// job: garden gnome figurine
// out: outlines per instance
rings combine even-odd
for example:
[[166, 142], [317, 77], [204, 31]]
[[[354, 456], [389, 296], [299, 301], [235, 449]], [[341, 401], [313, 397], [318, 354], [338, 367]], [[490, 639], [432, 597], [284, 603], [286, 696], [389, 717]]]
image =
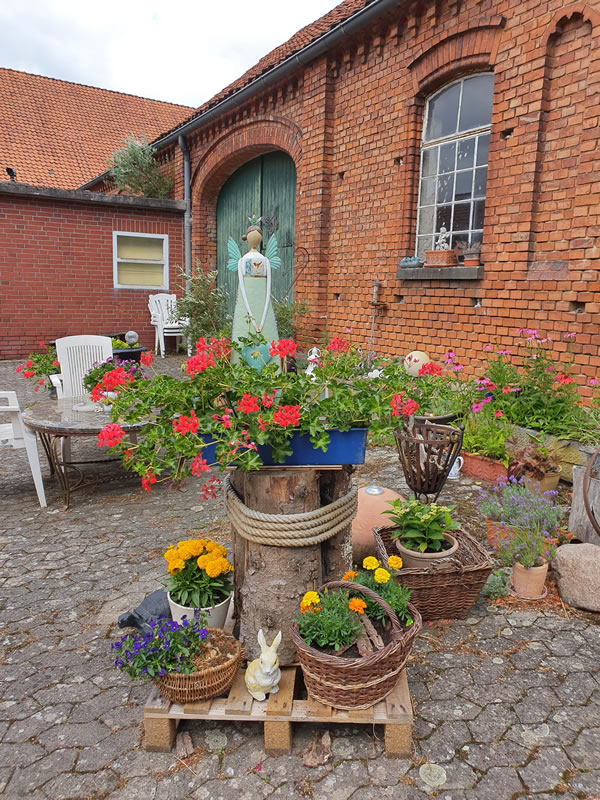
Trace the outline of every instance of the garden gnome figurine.
[[281, 630], [275, 637], [271, 645], [267, 645], [262, 629], [258, 633], [258, 641], [261, 647], [261, 656], [249, 663], [245, 673], [245, 681], [248, 691], [255, 700], [262, 701], [266, 700], [266, 694], [272, 694], [280, 691], [278, 686], [281, 676], [277, 651], [282, 639]]
[[[236, 341], [259, 334], [266, 338], [267, 344], [247, 345], [242, 347], [242, 358], [251, 366], [259, 372], [267, 364], [274, 360], [280, 361], [278, 356], [272, 357], [269, 353], [269, 342], [278, 339], [277, 326], [271, 300], [272, 269], [279, 269], [281, 264], [276, 238], [273, 234], [268, 241], [265, 256], [258, 249], [262, 240], [262, 232], [259, 224], [261, 219], [254, 216], [248, 218], [249, 222], [246, 233], [241, 239], [249, 241], [250, 249], [243, 257], [236, 242], [230, 236], [228, 242], [229, 261], [226, 267], [231, 271], [238, 270], [238, 288], [234, 313], [232, 338]], [[240, 359], [234, 353], [233, 362]]]

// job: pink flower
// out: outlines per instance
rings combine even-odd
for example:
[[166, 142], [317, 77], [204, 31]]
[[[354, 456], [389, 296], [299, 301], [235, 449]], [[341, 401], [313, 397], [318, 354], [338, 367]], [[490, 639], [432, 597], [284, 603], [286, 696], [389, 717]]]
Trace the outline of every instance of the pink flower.
[[575, 339], [577, 334], [576, 332], [569, 332], [563, 335], [564, 340], [565, 339]]
[[503, 416], [503, 412], [500, 410], [496, 410], [493, 415], [495, 418], [499, 418]]
[[506, 349], [504, 350], [500, 350], [498, 351], [499, 355], [510, 355], [511, 353], [510, 349]]
[[482, 410], [483, 406], [483, 403], [481, 402], [477, 402], [472, 404], [472, 410], [474, 413], [478, 413]]
[[599, 380], [595, 378], [591, 378], [588, 383], [588, 385], [593, 386], [597, 386], [600, 382]]
[[483, 347], [484, 351], [492, 351], [492, 345], [488, 344], [487, 344]]
[[464, 367], [462, 364], [457, 363], [452, 365], [452, 370], [456, 372], [461, 371], [465, 368]]

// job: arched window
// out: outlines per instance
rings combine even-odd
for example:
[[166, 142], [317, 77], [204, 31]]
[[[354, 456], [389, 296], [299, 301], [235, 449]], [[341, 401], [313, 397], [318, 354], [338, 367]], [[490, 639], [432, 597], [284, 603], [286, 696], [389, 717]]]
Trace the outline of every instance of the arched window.
[[436, 237], [442, 227], [451, 233], [451, 246], [474, 244], [482, 240], [494, 75], [487, 73], [464, 78], [445, 87], [428, 99], [422, 138], [419, 199], [417, 230], [417, 255], [423, 257], [425, 249], [433, 249]]

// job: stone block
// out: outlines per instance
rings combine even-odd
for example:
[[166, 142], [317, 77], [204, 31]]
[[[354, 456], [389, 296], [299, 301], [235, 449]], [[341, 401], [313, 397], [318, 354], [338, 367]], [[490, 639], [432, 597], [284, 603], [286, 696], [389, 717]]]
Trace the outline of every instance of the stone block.
[[564, 545], [558, 548], [557, 555], [552, 564], [558, 583], [559, 594], [564, 602], [575, 607], [593, 611], [600, 611], [600, 547], [589, 543]]

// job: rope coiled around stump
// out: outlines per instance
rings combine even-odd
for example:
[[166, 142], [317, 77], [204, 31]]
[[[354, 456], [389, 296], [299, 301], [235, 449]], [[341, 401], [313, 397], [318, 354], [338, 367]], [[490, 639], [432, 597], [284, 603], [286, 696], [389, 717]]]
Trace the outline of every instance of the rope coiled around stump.
[[312, 511], [295, 514], [267, 514], [248, 508], [242, 501], [232, 486], [228, 475], [224, 481], [226, 507], [229, 518], [239, 535], [248, 540], [258, 544], [283, 547], [300, 547], [314, 545], [332, 537], [350, 524], [357, 511], [357, 487], [353, 485], [348, 493], [326, 506]]

